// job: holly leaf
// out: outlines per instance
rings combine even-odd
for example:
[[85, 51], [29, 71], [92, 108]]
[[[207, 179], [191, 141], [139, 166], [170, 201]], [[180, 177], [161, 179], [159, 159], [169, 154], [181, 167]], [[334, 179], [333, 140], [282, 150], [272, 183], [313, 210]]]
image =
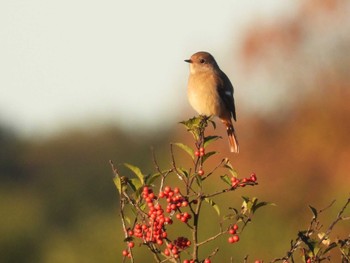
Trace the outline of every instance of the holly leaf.
[[211, 156], [215, 154], [217, 154], [217, 152], [215, 151], [210, 151], [212, 152], [205, 153], [205, 154], [202, 158], [202, 163], [203, 163]]
[[220, 215], [220, 211], [219, 207], [212, 199], [208, 198], [204, 198], [205, 201], [212, 206], [217, 213], [219, 215]]
[[181, 171], [183, 175], [187, 178], [188, 178], [189, 174], [189, 173], [186, 169], [182, 168], [179, 168], [179, 171]]
[[244, 201], [242, 205], [242, 213], [245, 214], [246, 212], [254, 214], [257, 210], [258, 209], [264, 206], [269, 205], [276, 205], [273, 203], [267, 202], [261, 201], [263, 202], [258, 202], [258, 199], [255, 197], [251, 198], [242, 196], [242, 198]]
[[219, 136], [208, 136], [204, 138], [204, 147], [208, 146], [209, 144], [215, 141], [220, 138], [220, 139], [223, 137]]
[[140, 181], [142, 186], [143, 184], [144, 186], [144, 176], [141, 171], [138, 167], [127, 163], [124, 163], [123, 165], [133, 172], [138, 178]]
[[208, 121], [212, 124], [213, 128], [216, 129], [216, 124], [213, 120], [209, 119]]
[[231, 181], [228, 175], [224, 174], [226, 175], [220, 176], [220, 179], [226, 183], [231, 186]]
[[275, 206], [275, 204], [274, 203], [262, 201], [263, 202], [258, 202], [258, 199], [255, 199], [255, 202], [253, 204], [252, 211], [254, 214], [257, 210], [258, 209], [264, 206], [271, 205]]
[[149, 175], [145, 177], [145, 183], [146, 185], [150, 185], [160, 176], [162, 175], [159, 173], [155, 173], [153, 174], [149, 174]]
[[142, 185], [139, 179], [137, 178], [133, 178], [129, 180], [128, 179], [128, 183], [130, 187], [131, 187], [134, 192], [139, 191], [140, 188], [141, 190], [142, 186]]
[[232, 176], [234, 176], [236, 178], [238, 177], [238, 173], [237, 172], [232, 166], [228, 160], [224, 165], [224, 167], [228, 169]]
[[194, 154], [194, 150], [190, 147], [182, 143], [174, 143], [174, 145], [175, 145], [183, 150], [188, 154], [189, 154], [192, 159], [194, 160], [195, 156]]
[[113, 181], [120, 195], [122, 192], [121, 181], [119, 176], [115, 176], [113, 179]]

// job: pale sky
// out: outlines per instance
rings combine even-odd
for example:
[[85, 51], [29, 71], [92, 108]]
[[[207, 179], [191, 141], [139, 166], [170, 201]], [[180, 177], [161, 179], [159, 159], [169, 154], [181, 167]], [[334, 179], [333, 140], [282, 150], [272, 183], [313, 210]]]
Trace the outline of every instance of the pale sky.
[[[249, 22], [258, 17], [273, 17], [280, 8], [286, 8], [287, 1], [268, 0], [260, 1], [217, 1], [189, 0], [169, 1], [160, 0], [140, 1], [124, 1], [116, 0], [100, 1], [78, 0], [43, 1], [35, 0], [0, 1], [0, 124], [11, 127], [18, 133], [25, 136], [45, 135], [57, 132], [71, 125], [118, 124], [129, 126], [157, 126], [161, 121], [169, 125], [178, 122], [187, 109], [191, 114], [186, 95], [186, 87], [188, 75], [188, 66], [183, 60], [188, 58], [194, 52], [202, 50], [211, 52], [233, 83], [237, 91], [238, 87], [236, 81], [240, 63], [234, 61], [235, 49], [241, 40], [242, 32]], [[238, 97], [246, 102], [255, 100], [245, 98], [244, 93], [238, 92]]]

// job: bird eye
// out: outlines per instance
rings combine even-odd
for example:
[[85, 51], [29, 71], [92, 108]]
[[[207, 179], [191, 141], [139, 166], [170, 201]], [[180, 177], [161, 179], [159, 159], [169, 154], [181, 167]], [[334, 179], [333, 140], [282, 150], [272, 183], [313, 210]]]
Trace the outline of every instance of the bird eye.
[[207, 61], [204, 59], [200, 59], [200, 63], [203, 64]]

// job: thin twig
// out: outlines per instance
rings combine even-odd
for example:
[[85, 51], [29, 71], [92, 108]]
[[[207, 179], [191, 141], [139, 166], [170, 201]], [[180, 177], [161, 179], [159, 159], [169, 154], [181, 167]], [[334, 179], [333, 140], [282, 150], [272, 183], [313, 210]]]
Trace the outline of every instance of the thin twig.
[[208, 177], [213, 174], [216, 170], [222, 166], [222, 164], [226, 162], [226, 158], [225, 158], [223, 159], [222, 159], [220, 163], [211, 170], [213, 171], [210, 171], [207, 175], [203, 177], [202, 181], [203, 181]]

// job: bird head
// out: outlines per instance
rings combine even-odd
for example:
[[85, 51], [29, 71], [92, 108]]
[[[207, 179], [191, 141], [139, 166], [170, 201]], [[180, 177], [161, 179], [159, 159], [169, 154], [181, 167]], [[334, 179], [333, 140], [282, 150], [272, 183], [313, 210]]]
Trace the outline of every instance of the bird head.
[[202, 51], [201, 51], [194, 54], [190, 57], [191, 58], [184, 61], [190, 63], [190, 70], [192, 74], [202, 72], [210, 71], [215, 70], [219, 68], [214, 58], [210, 53]]

